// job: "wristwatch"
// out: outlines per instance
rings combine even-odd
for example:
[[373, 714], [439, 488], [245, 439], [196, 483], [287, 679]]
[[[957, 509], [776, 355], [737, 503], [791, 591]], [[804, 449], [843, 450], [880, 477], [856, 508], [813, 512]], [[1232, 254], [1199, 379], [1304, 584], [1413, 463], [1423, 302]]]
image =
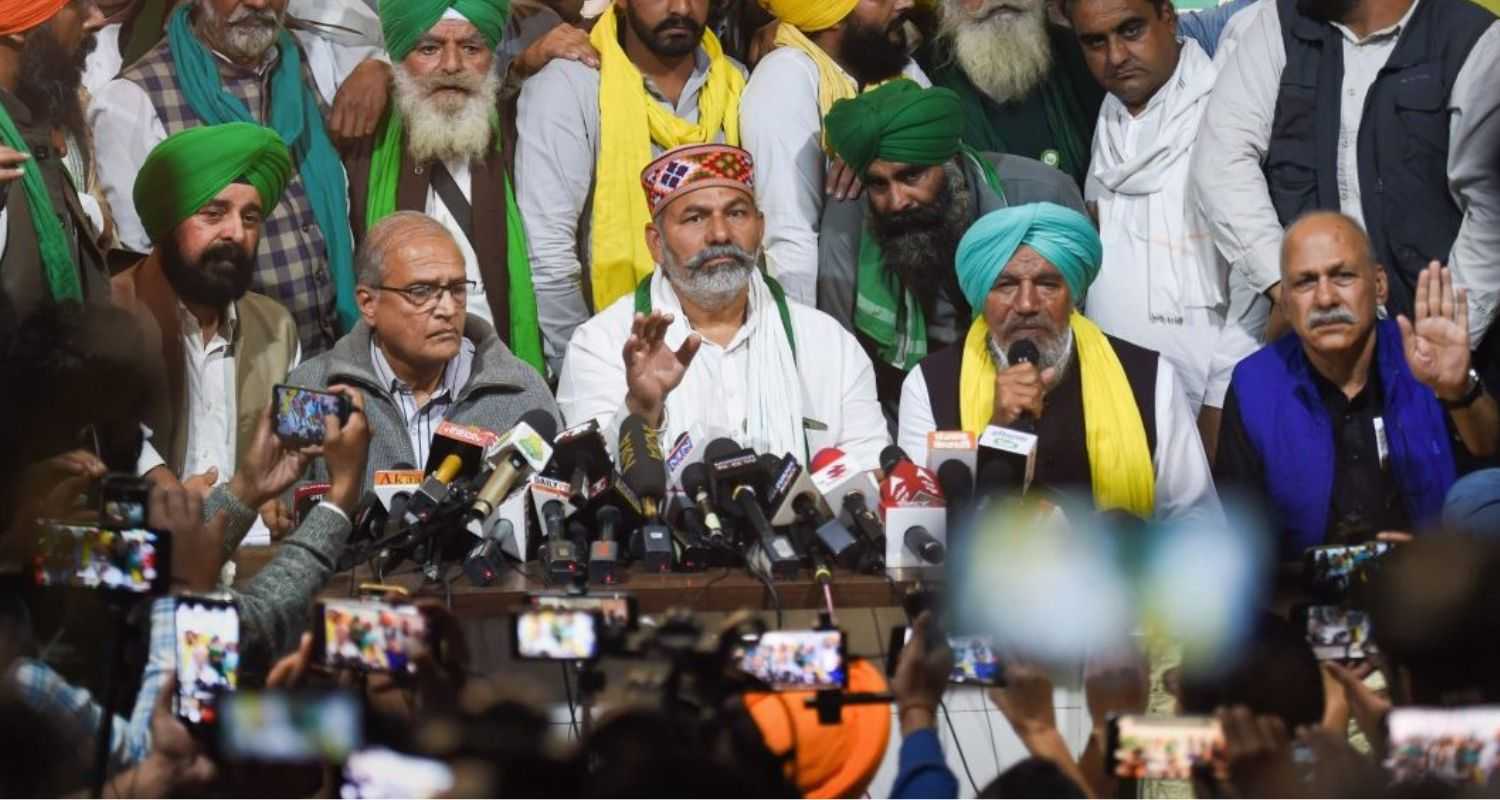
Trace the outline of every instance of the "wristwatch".
[[1471, 367], [1468, 372], [1465, 394], [1458, 401], [1443, 401], [1445, 408], [1452, 410], [1467, 409], [1475, 403], [1483, 393], [1485, 388], [1483, 382], [1475, 369]]

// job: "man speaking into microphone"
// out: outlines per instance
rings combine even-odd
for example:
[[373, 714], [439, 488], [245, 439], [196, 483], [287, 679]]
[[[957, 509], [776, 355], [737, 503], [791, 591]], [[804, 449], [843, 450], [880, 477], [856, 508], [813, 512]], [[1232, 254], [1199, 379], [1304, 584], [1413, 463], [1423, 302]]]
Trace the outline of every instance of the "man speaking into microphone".
[[963, 342], [927, 357], [904, 381], [897, 443], [918, 463], [926, 462], [928, 432], [959, 429], [979, 436], [992, 426], [1036, 433], [1034, 487], [1062, 494], [1074, 494], [1100, 510], [1121, 509], [1144, 519], [1171, 519], [1199, 513], [1215, 521], [1222, 515], [1201, 441], [1172, 364], [1156, 353], [1106, 335], [1077, 311], [1102, 263], [1102, 244], [1092, 224], [1081, 214], [1047, 202], [991, 212], [976, 223], [963, 238], [956, 257], [960, 288], [977, 315]]

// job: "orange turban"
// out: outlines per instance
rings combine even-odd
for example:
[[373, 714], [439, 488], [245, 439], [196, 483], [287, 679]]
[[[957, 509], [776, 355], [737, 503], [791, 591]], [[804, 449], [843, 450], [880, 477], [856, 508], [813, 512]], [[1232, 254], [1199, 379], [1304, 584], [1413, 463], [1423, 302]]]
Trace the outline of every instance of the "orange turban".
[[6, 0], [0, 11], [0, 35], [8, 35], [27, 31], [44, 23], [50, 19], [66, 6], [69, 0]]
[[[783, 692], [771, 694], [747, 694], [743, 700], [772, 752], [783, 756], [795, 748], [795, 759], [789, 767], [796, 785], [809, 798], [849, 798], [863, 795], [880, 766], [889, 742], [892, 714], [888, 704], [844, 706], [840, 725], [819, 725], [817, 710], [806, 708], [806, 701], [816, 695], [810, 692]], [[883, 693], [889, 688], [881, 671], [866, 660], [850, 661], [848, 691], [852, 693]]]

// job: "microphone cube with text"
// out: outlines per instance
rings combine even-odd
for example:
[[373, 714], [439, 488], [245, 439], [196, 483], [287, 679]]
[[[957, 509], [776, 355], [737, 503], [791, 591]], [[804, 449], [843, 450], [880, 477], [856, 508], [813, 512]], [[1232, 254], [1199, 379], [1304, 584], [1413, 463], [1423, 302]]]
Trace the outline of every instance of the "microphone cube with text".
[[887, 476], [881, 487], [881, 509], [886, 538], [886, 568], [904, 568], [943, 564], [946, 554], [947, 523], [948, 513], [943, 492], [936, 475], [911, 461], [898, 447], [891, 446], [881, 460], [887, 467]]

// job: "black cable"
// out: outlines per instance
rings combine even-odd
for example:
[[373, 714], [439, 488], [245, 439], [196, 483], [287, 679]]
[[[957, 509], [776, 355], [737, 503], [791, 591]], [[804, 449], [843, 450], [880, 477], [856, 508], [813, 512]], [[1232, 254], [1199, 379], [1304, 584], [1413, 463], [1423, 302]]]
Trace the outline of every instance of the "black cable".
[[576, 740], [581, 740], [581, 735], [579, 730], [571, 681], [569, 675], [569, 668], [568, 662], [560, 662], [560, 666], [562, 670], [566, 699], [570, 714], [570, 726]]
[[962, 765], [977, 797], [979, 794], [979, 790], [972, 774], [950, 714], [945, 703], [940, 702], [938, 707], [942, 710], [953, 738], [955, 748], [960, 758]]
[[770, 576], [758, 571], [747, 562], [746, 567], [750, 574], [762, 582], [771, 597], [776, 617], [776, 626], [779, 630], [783, 625], [782, 602]]

